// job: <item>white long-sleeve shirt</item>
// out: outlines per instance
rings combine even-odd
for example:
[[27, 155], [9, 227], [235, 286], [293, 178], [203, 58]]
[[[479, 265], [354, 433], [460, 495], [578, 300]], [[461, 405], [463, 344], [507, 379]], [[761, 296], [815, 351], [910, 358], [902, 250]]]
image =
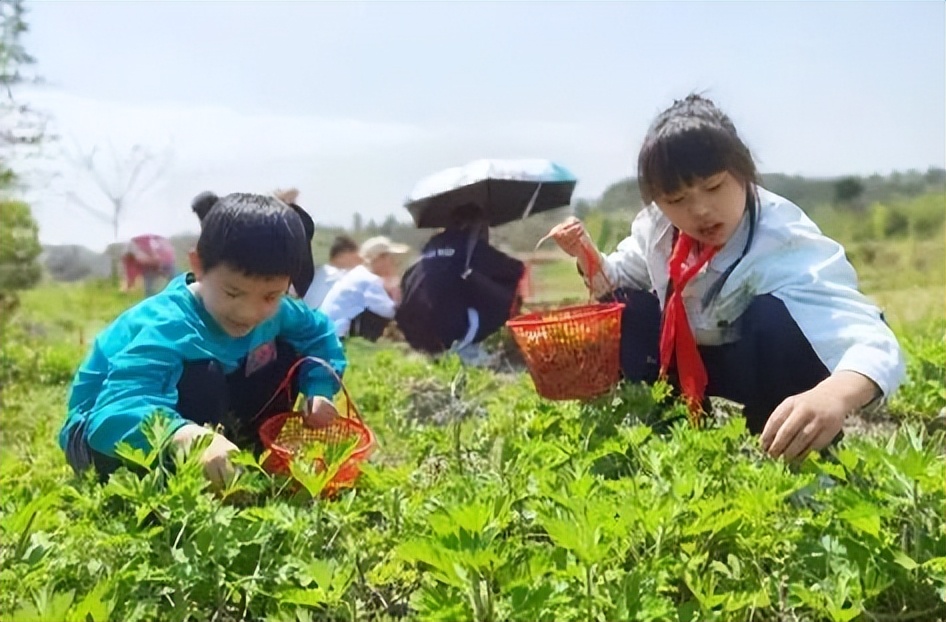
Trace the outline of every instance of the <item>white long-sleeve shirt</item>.
[[395, 316], [396, 304], [384, 288], [384, 281], [380, 276], [376, 275], [363, 265], [359, 265], [347, 272], [332, 285], [320, 308], [335, 324], [336, 334], [340, 337], [347, 336], [350, 329], [351, 321], [364, 311], [368, 310], [382, 317], [391, 318]]
[[[843, 370], [854, 371], [872, 379], [887, 397], [901, 384], [905, 374], [904, 359], [896, 337], [884, 321], [878, 308], [858, 290], [856, 273], [840, 244], [824, 235], [799, 207], [788, 200], [758, 187], [760, 203], [754, 239], [749, 250], [730, 275], [717, 296], [704, 309], [702, 300], [707, 290], [742, 253], [749, 233], [748, 213], [729, 241], [685, 287], [683, 296], [689, 322], [699, 345], [716, 345], [733, 342], [739, 338], [737, 321], [755, 296], [770, 294], [781, 300], [826, 367], [832, 373]], [[674, 227], [656, 205], [650, 205], [641, 211], [634, 220], [630, 236], [621, 242], [615, 252], [604, 258], [604, 270], [614, 287], [624, 286], [656, 292], [662, 309], [665, 305], [669, 277], [667, 264], [672, 248]]]
[[316, 309], [320, 308], [327, 294], [331, 288], [347, 271], [333, 266], [329, 264], [325, 264], [317, 269], [312, 282], [308, 290], [303, 298], [304, 302], [312, 309]]

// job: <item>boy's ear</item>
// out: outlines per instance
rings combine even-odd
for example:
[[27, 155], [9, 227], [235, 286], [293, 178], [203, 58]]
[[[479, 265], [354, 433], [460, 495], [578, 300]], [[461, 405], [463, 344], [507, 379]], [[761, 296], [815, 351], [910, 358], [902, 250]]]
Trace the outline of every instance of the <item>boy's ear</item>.
[[195, 275], [198, 280], [202, 278], [203, 272], [203, 267], [200, 258], [195, 250], [190, 250], [188, 253], [188, 257], [189, 263], [191, 270]]

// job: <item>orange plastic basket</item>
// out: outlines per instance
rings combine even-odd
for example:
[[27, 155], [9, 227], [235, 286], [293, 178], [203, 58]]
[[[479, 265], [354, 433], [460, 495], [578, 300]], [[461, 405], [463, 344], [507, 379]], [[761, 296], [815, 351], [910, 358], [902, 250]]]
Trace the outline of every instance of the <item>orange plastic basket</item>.
[[599, 303], [567, 307], [555, 310], [527, 314], [509, 320], [507, 324], [524, 358], [537, 392], [544, 398], [555, 400], [589, 399], [605, 393], [620, 380], [619, 346], [623, 303]]
[[[358, 440], [354, 452], [341, 466], [326, 488], [326, 492], [330, 494], [340, 488], [353, 486], [361, 471], [360, 463], [367, 459], [378, 445], [373, 432], [364, 422], [344, 384], [331, 367], [323, 360], [313, 357], [306, 357], [291, 368], [284, 385], [287, 391], [292, 374], [301, 363], [307, 360], [318, 363], [329, 369], [336, 378], [346, 398], [346, 415], [338, 417], [328, 426], [321, 428], [310, 428], [305, 425], [300, 413], [291, 412], [278, 414], [268, 418], [260, 425], [259, 436], [264, 448], [270, 451], [262, 466], [271, 473], [289, 474], [289, 464], [294, 455], [315, 443], [334, 444], [344, 442], [353, 437]], [[317, 466], [324, 469], [326, 465], [319, 459]]]
[[[620, 380], [620, 340], [623, 303], [592, 303], [526, 314], [509, 320], [507, 324], [522, 354], [537, 391], [544, 398], [555, 400], [590, 399], [604, 394]], [[586, 265], [595, 266], [611, 290], [614, 289], [597, 259], [595, 249], [582, 247], [582, 252], [586, 254]], [[554, 236], [555, 229], [536, 243], [536, 250], [544, 241]]]

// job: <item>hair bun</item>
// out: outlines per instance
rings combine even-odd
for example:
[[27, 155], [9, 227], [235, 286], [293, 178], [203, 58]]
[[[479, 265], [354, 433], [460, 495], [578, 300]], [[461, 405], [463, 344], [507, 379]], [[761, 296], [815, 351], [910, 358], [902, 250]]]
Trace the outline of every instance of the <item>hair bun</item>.
[[200, 221], [203, 221], [206, 216], [214, 205], [218, 202], [219, 198], [216, 194], [210, 191], [205, 191], [196, 196], [191, 203], [192, 210], [197, 216]]

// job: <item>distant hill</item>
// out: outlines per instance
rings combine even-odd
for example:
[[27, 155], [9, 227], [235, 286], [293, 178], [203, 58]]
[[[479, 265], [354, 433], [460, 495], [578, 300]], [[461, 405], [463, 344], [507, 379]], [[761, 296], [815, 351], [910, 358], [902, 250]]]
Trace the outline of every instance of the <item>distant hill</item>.
[[[931, 192], [946, 192], [946, 169], [932, 168], [925, 172], [916, 171], [896, 172], [886, 176], [812, 178], [773, 173], [763, 175], [763, 185], [768, 189], [791, 200], [809, 212], [826, 209], [857, 210], [877, 202], [885, 203], [914, 197]], [[637, 180], [629, 178], [614, 182], [595, 200], [578, 200], [574, 205], [536, 215], [525, 220], [495, 228], [491, 233], [491, 243], [502, 248], [520, 253], [532, 251], [536, 243], [554, 225], [573, 212], [582, 218], [607, 215], [609, 220], [630, 222], [633, 216], [640, 208], [641, 202]], [[123, 244], [112, 244], [102, 255], [77, 245], [45, 246], [42, 258], [46, 270], [54, 280], [69, 281], [110, 276], [112, 257], [117, 257]], [[414, 228], [411, 223], [399, 221], [392, 215], [379, 224], [371, 221], [354, 230], [319, 225], [312, 245], [316, 263], [320, 264], [327, 260], [329, 246], [336, 235], [346, 232], [359, 242], [375, 235], [386, 235], [418, 250], [433, 232]], [[187, 252], [196, 245], [196, 235], [184, 235], [171, 237], [176, 249], [180, 269], [187, 269]], [[548, 250], [555, 247], [549, 243]]]

